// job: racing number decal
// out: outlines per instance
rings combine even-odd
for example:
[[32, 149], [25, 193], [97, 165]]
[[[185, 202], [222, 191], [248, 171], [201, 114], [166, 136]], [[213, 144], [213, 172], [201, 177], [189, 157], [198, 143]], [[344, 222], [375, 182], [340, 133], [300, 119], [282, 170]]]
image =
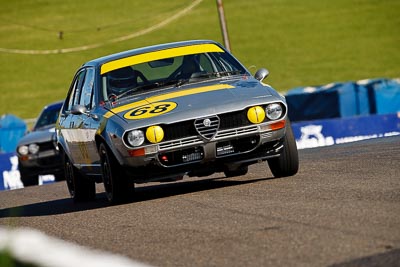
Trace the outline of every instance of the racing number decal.
[[171, 111], [177, 107], [177, 104], [174, 102], [157, 102], [151, 104], [142, 106], [129, 111], [124, 115], [125, 118], [131, 120], [148, 118], [160, 115], [167, 113]]

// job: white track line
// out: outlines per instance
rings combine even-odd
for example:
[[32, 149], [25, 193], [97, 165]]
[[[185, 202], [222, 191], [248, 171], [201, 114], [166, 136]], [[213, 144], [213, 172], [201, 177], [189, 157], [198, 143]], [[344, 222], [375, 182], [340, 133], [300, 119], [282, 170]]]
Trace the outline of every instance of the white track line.
[[0, 228], [0, 252], [8, 251], [14, 258], [22, 262], [34, 264], [41, 267], [74, 267], [78, 266], [93, 267], [149, 267], [149, 266], [129, 259], [129, 258], [101, 251], [89, 249], [84, 247], [48, 236], [36, 230], [24, 228], [9, 228], [11, 229]]
[[19, 54], [28, 54], [35, 55], [68, 53], [81, 51], [88, 50], [104, 46], [110, 44], [124, 41], [135, 38], [154, 31], [159, 29], [165, 26], [175, 20], [179, 18], [189, 12], [204, 0], [196, 0], [185, 8], [181, 10], [174, 15], [166, 19], [161, 22], [150, 27], [128, 35], [116, 38], [100, 43], [92, 44], [84, 46], [68, 48], [64, 48], [47, 50], [28, 50], [20, 49], [4, 48], [0, 48], [0, 52], [6, 53]]

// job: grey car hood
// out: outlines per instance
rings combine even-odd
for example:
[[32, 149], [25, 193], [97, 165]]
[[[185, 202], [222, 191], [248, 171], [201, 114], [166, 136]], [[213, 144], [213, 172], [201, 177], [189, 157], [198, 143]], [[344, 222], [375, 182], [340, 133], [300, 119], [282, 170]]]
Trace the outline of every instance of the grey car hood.
[[[178, 88], [166, 90], [156, 95], [150, 95], [113, 109], [116, 115], [135, 128], [155, 124], [170, 123], [178, 121], [208, 116], [243, 109], [250, 106], [275, 101], [284, 101], [282, 97], [275, 92], [270, 86], [262, 84], [258, 81], [254, 79], [247, 79], [243, 78], [234, 80], [222, 80], [218, 83], [203, 83], [191, 84]], [[176, 107], [170, 111], [156, 116], [136, 119], [132, 116], [128, 116], [135, 110], [143, 106], [155, 106], [159, 103], [166, 103], [175, 103]]]
[[54, 140], [55, 140], [55, 133], [56, 132], [47, 130], [45, 131], [37, 131], [31, 132], [26, 135], [19, 140], [18, 145], [18, 146], [23, 145], [28, 145], [34, 143], [41, 143], [48, 142]]

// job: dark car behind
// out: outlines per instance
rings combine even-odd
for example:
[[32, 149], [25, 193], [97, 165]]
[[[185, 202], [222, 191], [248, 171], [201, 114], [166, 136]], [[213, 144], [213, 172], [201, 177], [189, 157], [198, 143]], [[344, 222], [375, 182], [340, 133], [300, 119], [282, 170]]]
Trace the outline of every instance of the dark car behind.
[[63, 102], [55, 102], [44, 107], [31, 131], [27, 134], [18, 142], [17, 149], [17, 154], [19, 162], [19, 169], [24, 186], [35, 185], [39, 184], [39, 175], [53, 174], [55, 176], [55, 180], [63, 180], [64, 178], [61, 158], [58, 150], [56, 144], [55, 124]]

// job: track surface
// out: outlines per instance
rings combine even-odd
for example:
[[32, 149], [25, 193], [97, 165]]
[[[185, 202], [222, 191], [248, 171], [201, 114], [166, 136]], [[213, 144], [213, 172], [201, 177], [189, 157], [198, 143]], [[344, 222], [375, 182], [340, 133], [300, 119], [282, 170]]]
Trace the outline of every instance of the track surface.
[[187, 178], [180, 182], [163, 184], [157, 183], [138, 185], [134, 202], [109, 207], [102, 190], [102, 185], [98, 185], [97, 201], [75, 205], [70, 199], [64, 182], [10, 191], [0, 192], [0, 225], [35, 228], [56, 237], [94, 248], [125, 255], [133, 259], [156, 266], [400, 266], [400, 137], [390, 137], [328, 147], [300, 151], [300, 172], [294, 177], [274, 179], [264, 163], [253, 165], [246, 176], [227, 179], [220, 175], [201, 178]]

